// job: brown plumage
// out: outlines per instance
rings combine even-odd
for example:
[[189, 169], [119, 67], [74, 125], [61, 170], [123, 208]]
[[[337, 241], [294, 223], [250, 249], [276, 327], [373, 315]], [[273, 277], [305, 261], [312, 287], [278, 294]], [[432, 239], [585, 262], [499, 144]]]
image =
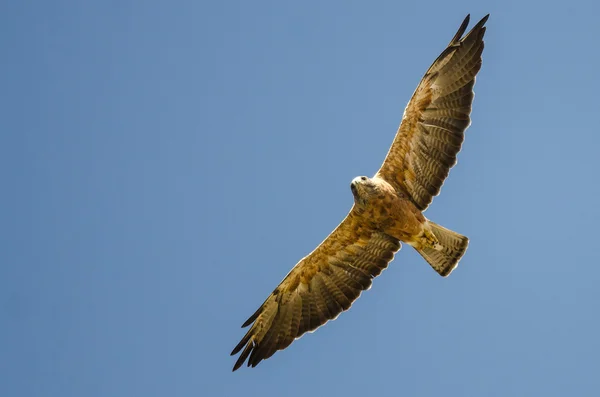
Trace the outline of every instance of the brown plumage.
[[246, 361], [253, 367], [279, 350], [284, 349], [305, 333], [314, 330], [347, 309], [387, 266], [401, 246], [401, 241], [413, 246], [439, 275], [446, 276], [451, 273], [466, 250], [468, 238], [425, 219], [422, 213], [438, 193], [455, 161], [464, 139], [464, 132], [469, 125], [475, 77], [481, 66], [486, 16], [463, 37], [469, 21], [468, 15], [448, 46], [436, 60], [423, 77], [405, 110], [398, 132], [382, 166], [374, 178], [358, 177], [352, 181], [351, 188], [355, 203], [346, 218], [316, 249], [297, 264], [252, 316], [242, 326], [252, 325], [231, 354], [241, 353], [234, 366], [234, 372]]
[[469, 15], [464, 21], [448, 46], [434, 62], [425, 74], [414, 93], [405, 110], [403, 118], [393, 143], [377, 175], [390, 183], [398, 190], [407, 193], [420, 210], [425, 210], [438, 193], [445, 179], [456, 162], [456, 155], [460, 150], [464, 137], [464, 132], [470, 124], [471, 107], [474, 95], [473, 90], [476, 75], [480, 69], [482, 61], [481, 57], [484, 47], [483, 38], [486, 29], [484, 25], [490, 15], [485, 15], [462, 40], [461, 38], [468, 25]]

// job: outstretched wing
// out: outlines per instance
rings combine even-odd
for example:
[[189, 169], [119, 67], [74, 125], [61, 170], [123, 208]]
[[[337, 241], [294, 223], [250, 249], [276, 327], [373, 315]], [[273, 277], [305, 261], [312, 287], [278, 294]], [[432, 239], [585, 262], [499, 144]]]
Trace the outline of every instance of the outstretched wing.
[[469, 23], [468, 15], [448, 46], [435, 61], [423, 77], [406, 108], [399, 128], [393, 143], [377, 175], [390, 183], [399, 191], [408, 195], [420, 210], [425, 210], [439, 192], [445, 179], [456, 162], [456, 155], [460, 151], [464, 136], [464, 132], [470, 124], [470, 116], [474, 94], [473, 89], [476, 75], [481, 67], [482, 61], [481, 57], [484, 46], [483, 38], [486, 29], [484, 25], [490, 15], [486, 15], [466, 36], [462, 37]]
[[233, 350], [231, 356], [243, 350], [233, 368], [235, 372], [248, 358], [248, 366], [255, 367], [261, 360], [269, 358], [278, 350], [284, 349], [305, 333], [313, 330], [338, 316], [342, 311], [347, 310], [363, 291], [371, 287], [372, 279], [380, 274], [387, 266], [401, 246], [399, 241], [383, 233], [372, 230], [351, 211], [338, 227], [310, 254], [301, 260], [290, 272], [260, 307], [241, 327], [252, 325], [240, 342]]

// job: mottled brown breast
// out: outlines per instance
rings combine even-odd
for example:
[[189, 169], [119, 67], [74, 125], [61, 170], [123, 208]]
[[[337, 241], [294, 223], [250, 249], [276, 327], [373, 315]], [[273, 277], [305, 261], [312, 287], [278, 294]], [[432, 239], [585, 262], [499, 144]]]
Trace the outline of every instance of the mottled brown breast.
[[356, 208], [360, 217], [367, 223], [369, 223], [376, 229], [381, 231], [402, 241], [410, 242], [421, 233], [422, 225], [426, 220], [421, 212], [409, 198], [397, 193], [393, 187], [387, 182], [378, 178], [374, 178], [371, 180], [379, 185], [379, 194], [370, 198], [367, 204], [362, 208]]

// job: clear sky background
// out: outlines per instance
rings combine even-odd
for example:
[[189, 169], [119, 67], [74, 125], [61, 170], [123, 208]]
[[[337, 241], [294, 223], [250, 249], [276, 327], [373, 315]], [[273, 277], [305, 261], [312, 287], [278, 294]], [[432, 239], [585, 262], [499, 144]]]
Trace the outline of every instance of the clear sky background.
[[[596, 396], [600, 388], [599, 207], [599, 40], [598, 2], [456, 1], [116, 1], [5, 1], [0, 7], [0, 182], [0, 395], [10, 397], [255, 396]], [[425, 70], [446, 45], [468, 12], [474, 23], [489, 12], [484, 64], [477, 80], [473, 117], [459, 161], [426, 216], [471, 238], [471, 244], [458, 269], [447, 279], [440, 278], [410, 247], [404, 246], [388, 269], [346, 314], [255, 367], [230, 373], [235, 360], [228, 354], [244, 334], [240, 326], [300, 258], [312, 250], [343, 218], [353, 202], [348, 183], [355, 175], [374, 175], [389, 148], [405, 105]]]

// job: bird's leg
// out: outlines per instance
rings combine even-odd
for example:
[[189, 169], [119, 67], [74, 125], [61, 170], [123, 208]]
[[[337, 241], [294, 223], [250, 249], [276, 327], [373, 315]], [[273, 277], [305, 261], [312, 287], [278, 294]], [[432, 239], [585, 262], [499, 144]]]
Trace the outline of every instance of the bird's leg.
[[437, 238], [429, 228], [425, 227], [424, 226], [422, 233], [420, 237], [421, 243], [423, 247], [430, 247], [434, 249], [439, 251], [443, 248], [441, 244], [439, 244], [439, 242]]

